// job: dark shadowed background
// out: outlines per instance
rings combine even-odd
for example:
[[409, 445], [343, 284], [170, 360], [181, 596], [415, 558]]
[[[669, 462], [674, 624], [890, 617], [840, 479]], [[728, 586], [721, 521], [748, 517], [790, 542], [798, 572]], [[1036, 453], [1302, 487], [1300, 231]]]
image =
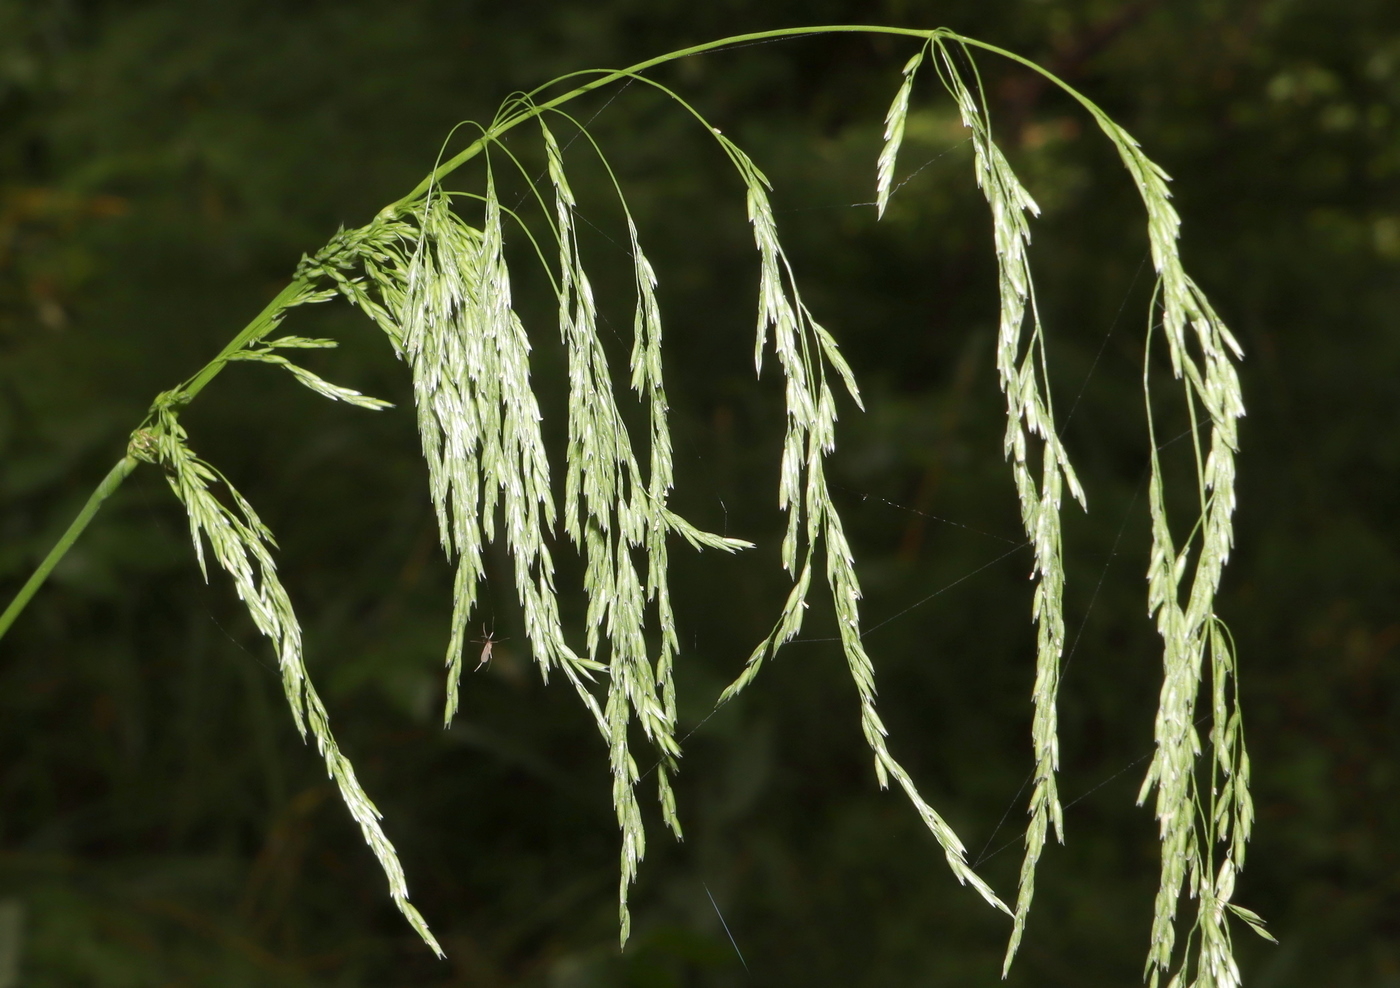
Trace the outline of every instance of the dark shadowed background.
[[[185, 414], [195, 450], [229, 474], [280, 538], [279, 566], [307, 629], [308, 660], [340, 736], [402, 853], [414, 897], [450, 955], [435, 961], [391, 907], [380, 872], [287, 712], [270, 652], [220, 574], [201, 582], [179, 507], [154, 469], [134, 474], [0, 645], [0, 938], [24, 986], [985, 985], [996, 983], [1007, 923], [954, 880], [904, 797], [877, 789], [844, 662], [829, 641], [792, 644], [743, 697], [708, 719], [714, 699], [773, 621], [785, 593], [776, 487], [783, 398], [772, 372], [755, 381], [751, 361], [756, 265], [739, 183], [702, 131], [634, 85], [576, 104], [618, 168], [661, 282], [681, 513], [759, 547], [733, 560], [675, 549], [684, 759], [678, 794], [686, 841], [670, 842], [652, 809], [629, 949], [616, 950], [616, 837], [604, 748], [569, 689], [543, 685], [527, 662], [506, 560], [494, 555], [480, 627], [503, 638], [490, 668], [466, 679], [457, 724], [439, 728], [450, 577], [438, 550], [404, 368], [369, 324], [343, 306], [296, 315], [291, 331], [343, 339], [314, 369], [399, 406], [379, 415], [323, 401], [267, 367], [231, 367]], [[574, 69], [614, 66], [736, 32], [832, 21], [949, 27], [1034, 57], [1099, 100], [1175, 178], [1187, 263], [1247, 349], [1237, 545], [1219, 607], [1237, 636], [1259, 824], [1236, 899], [1267, 918], [1280, 946], [1236, 932], [1248, 986], [1400, 986], [1400, 675], [1400, 420], [1400, 7], [1391, 0], [883, 0], [571, 0], [553, 3], [0, 0], [0, 595], [8, 600], [121, 451], [152, 397], [196, 371], [285, 283], [300, 256], [404, 193], [426, 173], [453, 123], [489, 119], [504, 96]], [[842, 35], [760, 45], [684, 61], [658, 72], [748, 150], [774, 181], [777, 216], [811, 309], [840, 340], [867, 392], [866, 413], [844, 404], [832, 480], [851, 527], [890, 742], [1002, 894], [1013, 894], [1023, 824], [1034, 647], [1029, 564], [1001, 442], [1004, 415], [993, 363], [996, 263], [964, 133], [927, 77], [917, 89], [894, 201], [880, 224], [871, 205], [883, 115], [913, 43]], [[1033, 243], [1061, 426], [1089, 492], [1090, 513], [1066, 508], [1068, 667], [1060, 706], [1068, 845], [1048, 849], [1014, 986], [1138, 984], [1158, 871], [1154, 822], [1134, 801], [1150, 749], [1161, 652], [1145, 613], [1143, 334], [1152, 279], [1139, 203], [1113, 152], [1072, 105], [1023, 71], [983, 59], [996, 131], [1045, 211]], [[631, 322], [623, 221], [585, 157], [576, 155], [586, 250], [621, 363]], [[517, 241], [518, 290], [544, 389], [561, 379], [550, 302]], [[805, 636], [830, 637], [830, 613], [814, 607]], [[580, 635], [582, 600], [568, 595], [565, 626]], [[562, 436], [558, 398], [545, 400], [548, 434]], [[578, 562], [561, 552], [561, 582], [577, 586]]]

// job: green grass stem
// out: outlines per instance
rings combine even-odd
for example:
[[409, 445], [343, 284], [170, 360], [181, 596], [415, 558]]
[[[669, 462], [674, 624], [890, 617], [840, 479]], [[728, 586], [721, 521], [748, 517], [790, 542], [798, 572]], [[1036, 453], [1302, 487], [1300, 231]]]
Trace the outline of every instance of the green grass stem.
[[76, 542], [108, 497], [117, 490], [139, 461], [128, 454], [118, 461], [99, 484], [63, 535], [16, 595], [0, 617], [0, 638], [4, 635], [57, 565]]

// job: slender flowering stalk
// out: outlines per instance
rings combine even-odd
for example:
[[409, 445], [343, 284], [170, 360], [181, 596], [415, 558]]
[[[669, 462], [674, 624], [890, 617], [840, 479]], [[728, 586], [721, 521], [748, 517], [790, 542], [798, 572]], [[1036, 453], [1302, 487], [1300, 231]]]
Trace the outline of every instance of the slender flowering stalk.
[[[1060, 506], [1064, 493], [1087, 503], [1057, 430], [1050, 393], [1047, 335], [1038, 314], [1030, 263], [1030, 219], [1039, 211], [996, 142], [973, 50], [989, 51], [1039, 73], [1079, 102], [1115, 146], [1143, 202], [1158, 285], [1149, 322], [1145, 395], [1157, 319], [1192, 423], [1199, 511], [1185, 545], [1174, 542], [1149, 395], [1151, 552], [1147, 603], [1164, 643], [1164, 673], [1153, 760], [1139, 798], [1155, 793], [1163, 858], [1146, 971], [1154, 985], [1166, 974], [1172, 987], [1231, 988], [1239, 983], [1227, 917], [1231, 913], [1267, 938], [1261, 918], [1231, 901], [1253, 819], [1234, 644], [1213, 606], [1233, 538], [1235, 426], [1243, 411], [1235, 365], [1241, 350], [1181, 263], [1166, 176], [1099, 107], [1040, 67], [1012, 53], [951, 31], [838, 25], [745, 34], [665, 54], [622, 70], [575, 73], [511, 98], [473, 141], [363, 227], [342, 231], [299, 264], [291, 283], [194, 377], [157, 398], [120, 461], [0, 619], [2, 636], [105, 500], [140, 461], [160, 466], [188, 514], [194, 552], [203, 572], [209, 554], [229, 574], [256, 627], [273, 642], [294, 723], [311, 737], [388, 880], [391, 898], [430, 948], [441, 951], [407, 894], [404, 873], [373, 805], [332, 735], [326, 710], [305, 672], [300, 624], [275, 568], [273, 536], [227, 478], [193, 453], [178, 414], [232, 361], [276, 366], [321, 396], [377, 411], [388, 404], [322, 379], [289, 359], [288, 352], [336, 345], [330, 340], [273, 334], [293, 308], [343, 296], [378, 326], [411, 374], [418, 429], [442, 548], [454, 566], [453, 611], [446, 635], [447, 725], [458, 707], [464, 646], [484, 575], [484, 547], [499, 536], [509, 553], [529, 646], [544, 678], [561, 671], [589, 711], [607, 747], [621, 841], [619, 937], [629, 935], [628, 891], [646, 851], [631, 726], [653, 746], [663, 819], [679, 838], [682, 828], [670, 780], [680, 761], [674, 669], [680, 649], [668, 584], [670, 535], [695, 547], [734, 551], [750, 543], [703, 532], [668, 509], [673, 472], [657, 283], [623, 189], [597, 140], [563, 108], [583, 94], [624, 80], [661, 90], [711, 134], [739, 177], [758, 256], [759, 292], [754, 357], [759, 374], [770, 345], [784, 383], [785, 425], [777, 504], [787, 515], [780, 557], [794, 584], [775, 622], [719, 702], [740, 693], [801, 629], [818, 568], [825, 577], [879, 785], [897, 782], [942, 849], [953, 874], [1013, 919], [1003, 976], [1016, 956], [1034, 898], [1036, 869], [1050, 831], [1065, 839], [1056, 781], [1064, 582]], [[963, 844], [890, 751], [876, 703], [875, 666], [862, 641], [856, 564], [826, 478], [826, 460], [836, 447], [837, 381], [858, 408], [861, 393], [834, 337], [809, 311], [779, 234], [765, 175], [751, 157], [677, 94], [644, 74], [664, 62], [753, 41], [822, 33], [875, 33], [917, 40], [888, 111], [876, 169], [876, 216], [887, 213], [919, 69], [929, 61], [971, 135], [975, 178], [992, 212], [1000, 301], [996, 367], [1008, 414], [1004, 444], [1034, 560], [1031, 616], [1037, 627], [1032, 726], [1033, 784], [1016, 907], [1011, 910], [968, 863]], [[606, 169], [626, 221], [636, 292], [628, 384], [647, 408], [646, 453], [639, 456], [597, 328], [600, 315], [577, 231], [578, 206], [565, 153], [550, 124], [568, 126]], [[550, 275], [569, 375], [562, 506], [556, 504], [531, 366], [532, 337], [513, 305], [506, 232], [519, 228]], [[570, 645], [560, 614], [551, 544], [556, 528], [581, 552], [588, 603], [580, 648]], [[496, 167], [517, 167], [545, 216], [533, 226], [499, 201]], [[534, 120], [550, 182], [541, 189], [501, 138]], [[444, 179], [478, 157], [485, 166], [481, 193], [448, 191]], [[1208, 674], [1211, 727], [1204, 764], [1194, 713]], [[1177, 951], [1177, 908], [1183, 888], [1197, 903], [1195, 922]], [[211, 493], [222, 486], [233, 508]]]

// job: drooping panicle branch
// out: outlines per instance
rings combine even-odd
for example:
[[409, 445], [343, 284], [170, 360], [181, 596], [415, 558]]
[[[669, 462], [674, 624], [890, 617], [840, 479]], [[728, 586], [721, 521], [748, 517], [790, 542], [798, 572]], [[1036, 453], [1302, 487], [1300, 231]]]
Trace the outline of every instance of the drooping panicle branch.
[[[1030, 232], [1028, 218], [1040, 211], [992, 137], [989, 115], [972, 59], [964, 47], [935, 40], [935, 63], [944, 86], [956, 102], [963, 125], [971, 131], [977, 182], [991, 207], [999, 273], [1000, 313], [996, 364], [1008, 411], [1003, 453], [1011, 463], [1025, 532], [1035, 551], [1032, 615], [1037, 625], [1037, 657], [1033, 694], [1032, 744], [1035, 756], [1026, 843], [1014, 921], [1002, 972], [1006, 975], [1019, 945], [1034, 895], [1036, 869], [1050, 827], [1063, 842], [1063, 820], [1056, 779], [1059, 757], [1057, 707], [1064, 636], [1063, 595], [1064, 576], [1060, 514], [1062, 492], [1066, 486], [1083, 507], [1086, 499], [1057, 432], [1050, 397], [1045, 337], [1036, 302], [1029, 260]], [[1031, 443], [1038, 443], [1041, 461], [1039, 483], [1033, 475]], [[974, 72], [970, 86], [964, 65]]]
[[[178, 390], [159, 395], [145, 424], [133, 434], [128, 455], [162, 467], [173, 492], [186, 509], [192, 542], [200, 569], [207, 579], [206, 541], [216, 563], [233, 579], [234, 587], [258, 630], [271, 640], [276, 651], [285, 695], [298, 731], [304, 739], [309, 731], [343, 800], [388, 879], [391, 898], [415, 930], [440, 957], [443, 953], [418, 910], [409, 902], [405, 876], [395, 850], [380, 824], [380, 813], [364, 791], [348, 758], [341, 752], [330, 729], [328, 714], [305, 669], [300, 625], [289, 596], [279, 578], [272, 553], [277, 543], [245, 497], [218, 471], [193, 453], [177, 414], [186, 397]], [[288, 369], [299, 382], [322, 395], [370, 409], [386, 408], [388, 404], [327, 382], [272, 352], [276, 349], [334, 346], [334, 341], [284, 337], [261, 346], [251, 345], [228, 355], [227, 359], [270, 363]], [[329, 294], [307, 290], [294, 297], [288, 306], [324, 300]], [[229, 509], [210, 489], [221, 485], [235, 506]]]
[[722, 693], [720, 703], [727, 701], [754, 679], [765, 660], [801, 631], [817, 546], [824, 545], [825, 574], [835, 610], [842, 648], [860, 700], [862, 733], [874, 756], [875, 772], [882, 789], [893, 776], [943, 850], [948, 864], [960, 883], [970, 884], [994, 907], [1011, 912], [989, 886], [967, 863], [965, 846], [939, 813], [923, 798], [909, 773], [891, 754], [885, 739], [888, 732], [877, 710], [873, 664], [863, 644], [858, 605], [861, 594], [853, 557], [825, 477], [825, 460], [835, 447], [836, 405], [826, 372], [834, 369], [858, 406], [861, 400], [853, 376], [832, 335], [818, 324], [801, 299], [789, 261], [779, 242], [765, 176], [740, 148], [715, 132], [745, 183], [748, 212], [760, 258], [759, 309], [755, 353], [756, 370], [760, 370], [769, 331], [786, 384], [787, 425], [780, 471], [779, 506], [787, 512], [788, 522], [782, 549], [783, 566], [797, 578], [772, 633], [753, 651], [741, 676]]
[[[1026, 216], [1038, 211], [991, 136], [988, 113], [969, 46], [994, 51], [1041, 73], [1080, 102], [1114, 143], [1144, 202], [1172, 369], [1183, 382], [1195, 440], [1201, 547], [1188, 599], [1182, 605], [1178, 589], [1188, 565], [1190, 547], [1177, 551], [1172, 541], [1150, 399], [1152, 562], [1149, 572], [1149, 611], [1156, 616], [1165, 647], [1163, 693], [1157, 721], [1157, 753], [1142, 789], [1142, 800], [1155, 785], [1162, 841], [1162, 871], [1147, 967], [1153, 982], [1172, 969], [1176, 905], [1189, 871], [1191, 895], [1199, 901], [1195, 928], [1201, 934], [1197, 959], [1182, 959], [1178, 980], [1194, 971], [1195, 985], [1234, 985], [1238, 980], [1223, 914], [1228, 908], [1266, 937], [1258, 916], [1229, 902], [1252, 820], [1233, 652], [1213, 605], [1232, 539], [1235, 421], [1244, 412], [1233, 362], [1240, 348], [1181, 265], [1178, 246], [1180, 220], [1169, 202], [1166, 174], [1143, 154], [1137, 142], [1089, 100], [1029, 61], [987, 44], [945, 32], [931, 32], [925, 47], [905, 66], [904, 79], [887, 116], [886, 142], [877, 167], [877, 202], [884, 213], [914, 74], [927, 47], [973, 138], [978, 182], [992, 207], [999, 268], [1002, 310], [997, 363], [1008, 405], [1007, 455], [1012, 461], [1026, 531], [1036, 549], [1034, 614], [1039, 628], [1033, 735], [1036, 762], [1020, 894], [1003, 972], [1010, 968], [1034, 893], [1035, 868], [1051, 823], [1062, 840], [1062, 810], [1054, 784], [1059, 752], [1055, 708], [1064, 638], [1059, 505], [1064, 485], [1083, 505], [1084, 497], [1056, 432], [1049, 394], [1045, 341], [1036, 306], [1027, 252], [1030, 234]], [[1205, 653], [1210, 654], [1214, 694], [1211, 775], [1225, 779], [1204, 793], [1198, 777], [1198, 743], [1193, 718]], [[1032, 435], [1041, 442], [1042, 466], [1038, 490], [1027, 465], [1027, 442]], [[1210, 420], [1210, 449], [1203, 456], [1195, 425], [1198, 404]], [[1218, 870], [1212, 864], [1217, 841], [1230, 849]], [[1023, 347], [1022, 327], [1029, 312], [1033, 332]], [[1201, 356], [1198, 360], [1187, 345], [1188, 326]], [[1208, 802], [1203, 821], [1195, 809]]]

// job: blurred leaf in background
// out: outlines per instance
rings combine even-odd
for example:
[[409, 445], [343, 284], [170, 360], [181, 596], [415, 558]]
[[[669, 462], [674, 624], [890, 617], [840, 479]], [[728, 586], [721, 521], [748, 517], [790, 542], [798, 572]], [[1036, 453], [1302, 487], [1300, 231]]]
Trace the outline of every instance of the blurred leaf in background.
[[[829, 615], [821, 612], [752, 690], [711, 718], [711, 706], [782, 604], [776, 489], [782, 394], [750, 364], [755, 269], [740, 188], [692, 124], [634, 84], [579, 105], [618, 168], [661, 283], [681, 514], [760, 547], [734, 560], [676, 552], [681, 730], [690, 736], [677, 789], [686, 842], [654, 841], [633, 900], [636, 934], [624, 955], [615, 950], [615, 843], [605, 751], [568, 691], [541, 685], [525, 659], [507, 559], [493, 557], [483, 618], [503, 639], [489, 668], [468, 679], [455, 726], [438, 729], [451, 577], [438, 552], [405, 371], [362, 319], [343, 308], [297, 314], [293, 332], [342, 340], [311, 369], [399, 406], [376, 416], [322, 400], [263, 368], [234, 367], [185, 414], [196, 448], [230, 475], [280, 537], [279, 568], [306, 624], [309, 664], [449, 960], [435, 962], [391, 908], [377, 868], [285, 712], [272, 657], [220, 577], [201, 583], [178, 508], [155, 471], [134, 474], [0, 646], [0, 899], [17, 919], [0, 929], [24, 985], [986, 985], [998, 970], [1005, 924], [948, 877], [923, 827], [899, 797], [877, 790]], [[152, 397], [204, 363], [340, 225], [359, 225], [422, 178], [453, 123], [490, 117], [503, 96], [574, 69], [617, 65], [737, 31], [826, 22], [946, 25], [1030, 56], [1086, 90], [1174, 174], [1187, 261], [1247, 349], [1239, 537], [1220, 610], [1237, 634], [1260, 821], [1238, 899], [1266, 917], [1281, 946], [1237, 938], [1247, 985], [1392, 985], [1400, 981], [1400, 799], [1397, 795], [1400, 491], [1400, 8], [1381, 0], [1011, 0], [987, 3], [605, 0], [551, 3], [0, 0], [0, 591], [18, 587], [111, 464]], [[817, 37], [684, 60], [661, 73], [751, 153], [775, 182], [774, 205], [809, 305], [838, 337], [864, 386], [868, 412], [843, 405], [832, 481], [848, 515], [891, 743], [1000, 891], [1013, 887], [1024, 815], [1034, 643], [1030, 594], [993, 366], [996, 263], [964, 133], [932, 85], [916, 87], [894, 198], [879, 225], [872, 202], [883, 115], [909, 50], [889, 38]], [[1156, 877], [1155, 823], [1132, 802], [1151, 748], [1160, 648], [1146, 617], [1142, 325], [1152, 279], [1134, 190], [1077, 109], [1023, 72], [985, 62], [994, 123], [1044, 211], [1033, 244], [1062, 430], [1089, 492], [1090, 514], [1065, 513], [1069, 644], [1061, 712], [1068, 845], [1049, 849], [1013, 985], [1108, 985], [1139, 979]], [[602, 174], [581, 164], [574, 180], [616, 361], [625, 358], [630, 266]], [[519, 289], [544, 385], [562, 380], [547, 295], [524, 274]], [[562, 439], [561, 402], [545, 410], [547, 435]], [[561, 555], [562, 586], [579, 562]]]

